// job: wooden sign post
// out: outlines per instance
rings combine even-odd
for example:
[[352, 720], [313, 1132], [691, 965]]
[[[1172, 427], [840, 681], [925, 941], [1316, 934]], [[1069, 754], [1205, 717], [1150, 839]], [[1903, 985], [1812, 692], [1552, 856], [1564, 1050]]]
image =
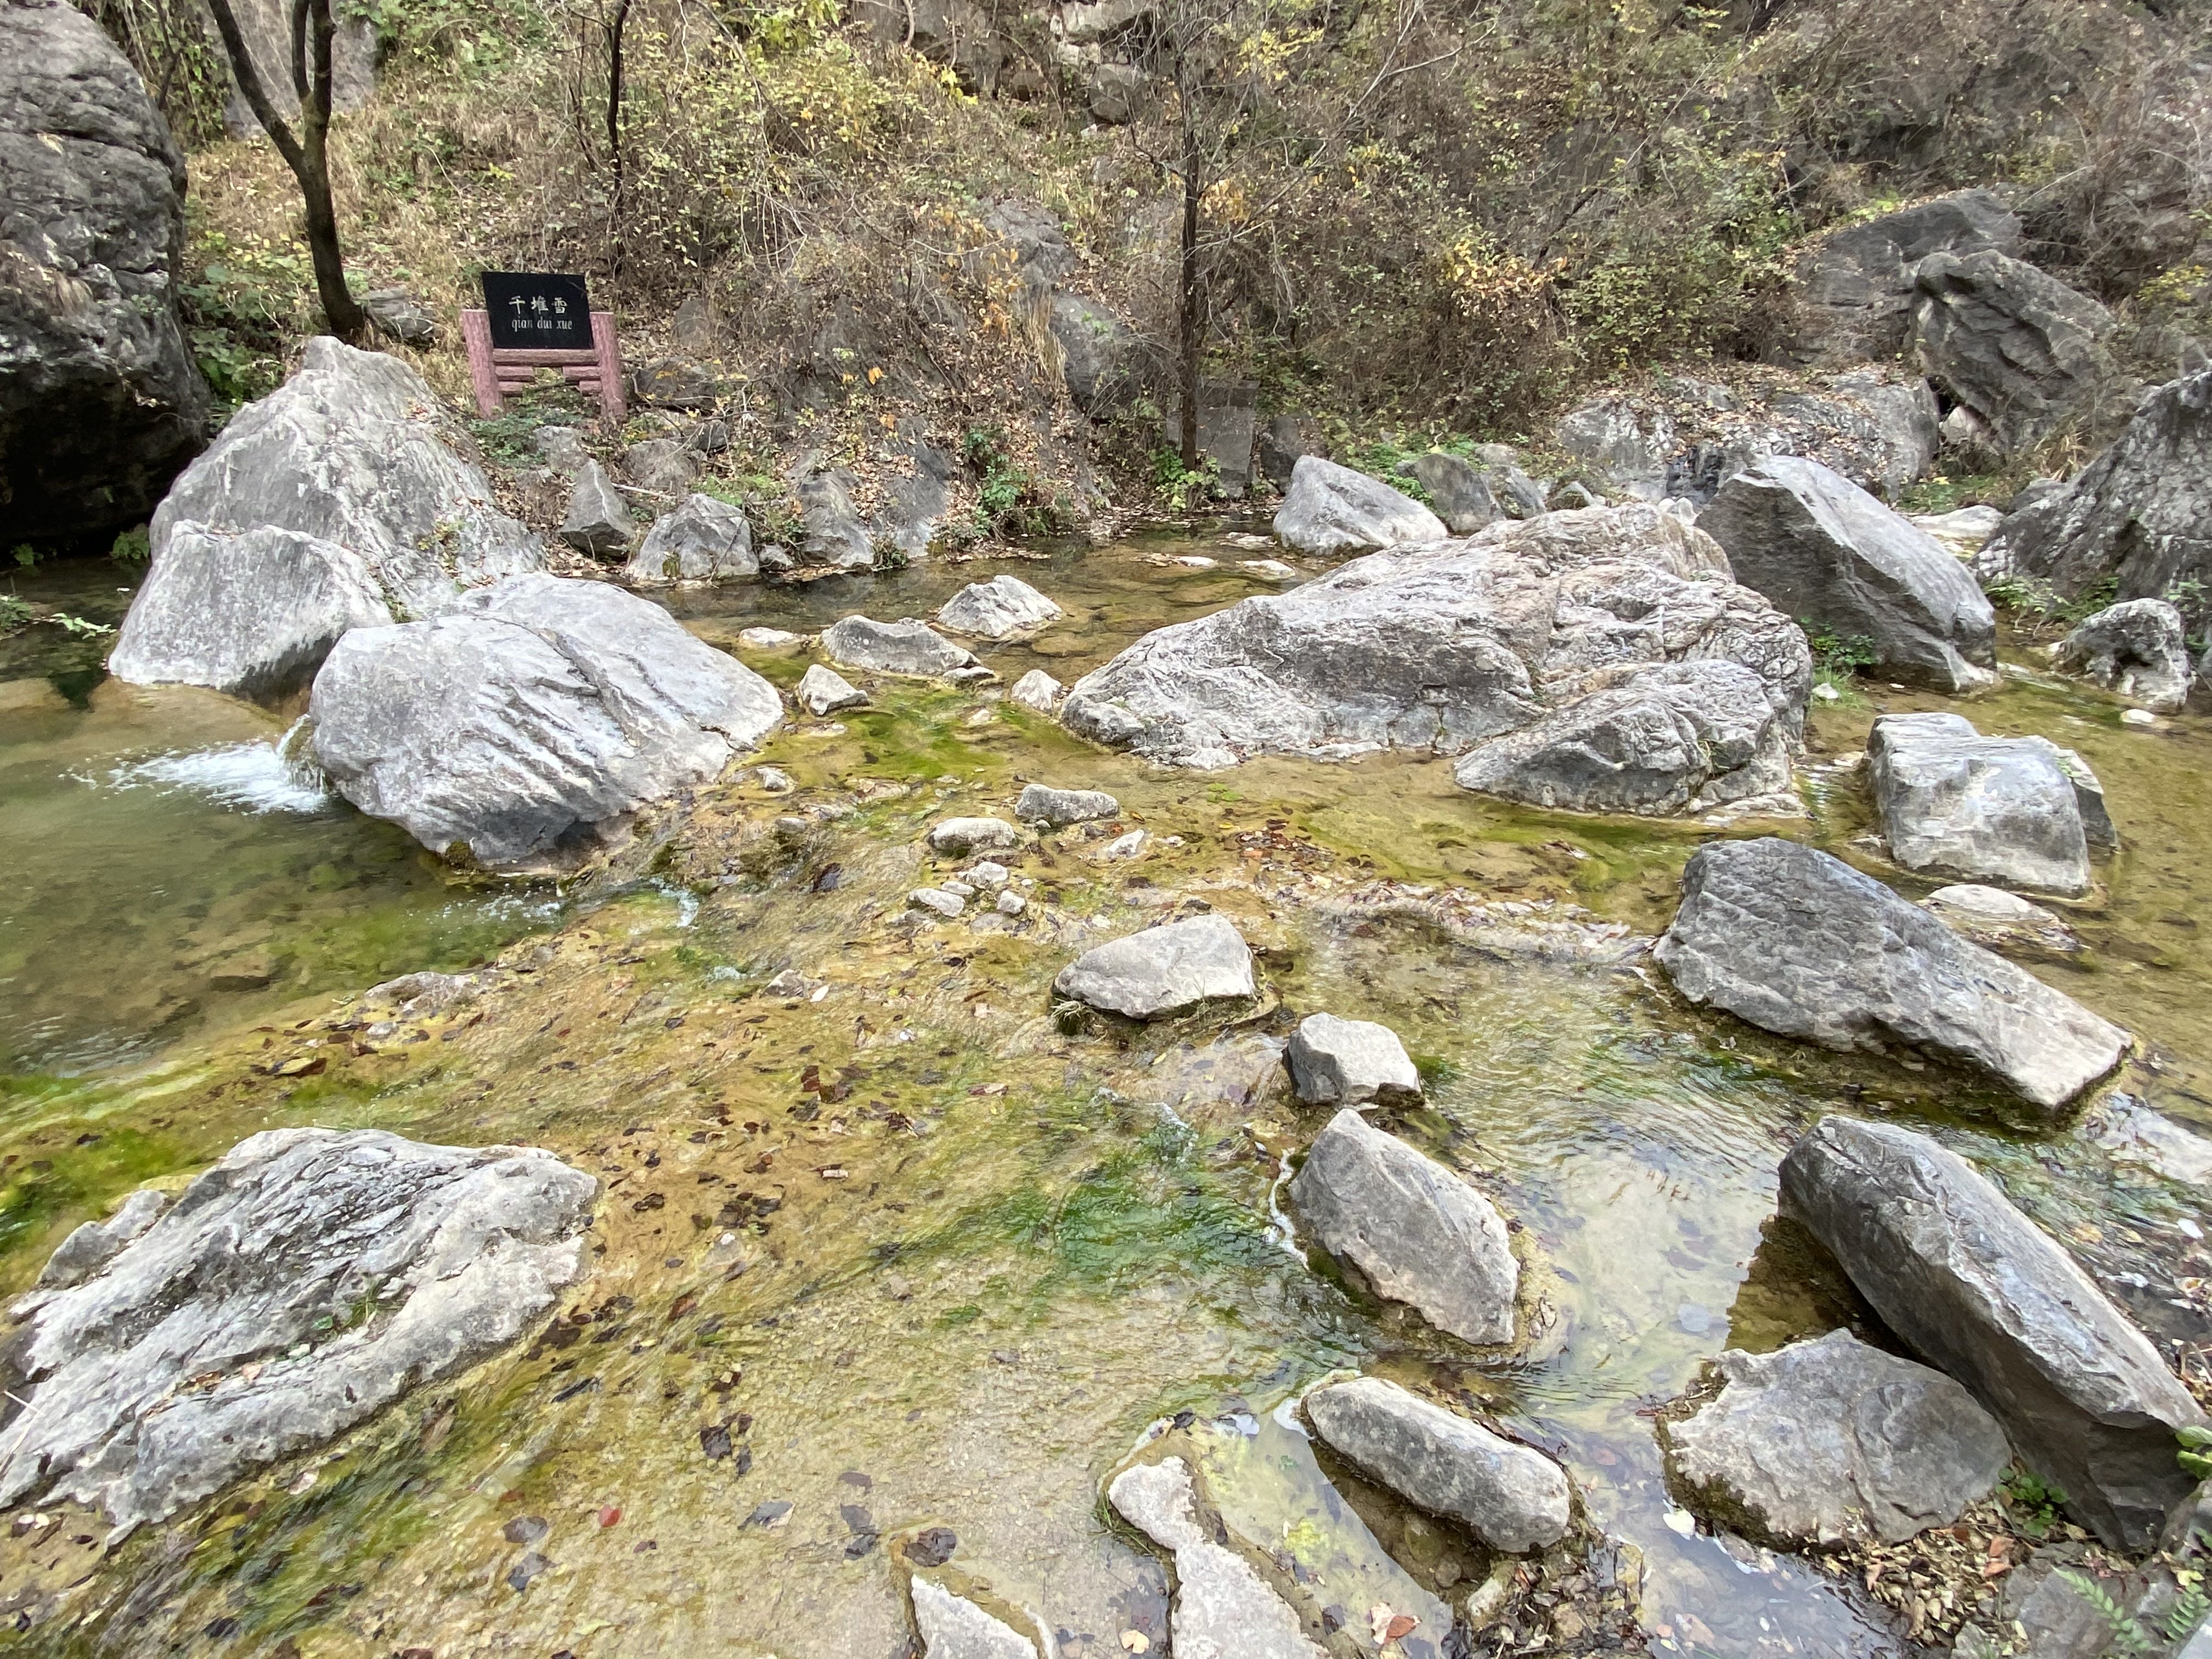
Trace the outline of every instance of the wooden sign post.
[[580, 275], [485, 272], [482, 277], [486, 307], [462, 312], [461, 321], [479, 413], [487, 419], [500, 412], [506, 393], [528, 386], [539, 368], [554, 367], [584, 394], [597, 400], [603, 413], [619, 420], [627, 413], [619, 347], [612, 313], [590, 309], [585, 280]]

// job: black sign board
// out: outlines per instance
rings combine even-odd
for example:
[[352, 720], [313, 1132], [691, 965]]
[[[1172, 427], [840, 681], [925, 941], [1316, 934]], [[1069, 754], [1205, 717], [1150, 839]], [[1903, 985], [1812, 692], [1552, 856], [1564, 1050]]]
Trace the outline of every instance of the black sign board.
[[486, 271], [481, 276], [494, 349], [591, 350], [593, 344], [585, 277], [579, 275]]

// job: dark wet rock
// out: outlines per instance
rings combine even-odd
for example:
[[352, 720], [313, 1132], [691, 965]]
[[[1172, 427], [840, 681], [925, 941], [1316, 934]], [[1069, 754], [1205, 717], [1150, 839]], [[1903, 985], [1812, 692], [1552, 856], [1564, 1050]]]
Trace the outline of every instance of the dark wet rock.
[[1908, 350], [1919, 368], [1955, 404], [1945, 427], [1969, 444], [2006, 457], [2025, 453], [2081, 412], [2096, 392], [2106, 364], [2101, 343], [2115, 325], [2111, 313], [2097, 302], [2032, 265], [1991, 249], [1961, 257], [1941, 252], [1927, 256], [1915, 269], [1916, 294]]
[[699, 464], [687, 444], [675, 438], [654, 438], [629, 445], [623, 453], [623, 469], [633, 482], [651, 494], [666, 496], [686, 496], [699, 477]]
[[1735, 578], [1814, 629], [1870, 643], [1877, 672], [1951, 692], [1994, 684], [1996, 617], [1969, 570], [1928, 535], [1852, 483], [1817, 462], [1778, 456], [1731, 477], [1699, 515], [1698, 525], [1727, 550]]
[[1308, 1104], [1369, 1105], [1380, 1103], [1405, 1104], [1419, 1101], [1423, 1092], [1418, 1070], [1395, 1032], [1382, 1024], [1344, 1018], [1324, 1012], [1303, 1018], [1287, 1045], [1285, 1055], [1300, 1100]]
[[1054, 994], [1140, 1021], [1171, 1018], [1214, 1000], [1248, 1000], [1256, 995], [1251, 952], [1233, 923], [1218, 914], [1211, 913], [1140, 931], [1086, 951], [1056, 977]]
[[854, 482], [848, 475], [832, 471], [814, 471], [801, 477], [794, 489], [802, 508], [805, 552], [809, 562], [850, 571], [871, 569], [875, 562], [873, 538], [854, 506], [850, 492]]
[[179, 321], [175, 286], [182, 255], [183, 158], [131, 64], [88, 15], [58, 0], [15, 0], [0, 40], [0, 512], [11, 545], [15, 540], [123, 528], [144, 518], [173, 475], [206, 441], [210, 400]]
[[1960, 938], [1935, 917], [1833, 856], [1788, 841], [1764, 839], [1709, 843], [1692, 855], [1683, 874], [1681, 908], [1653, 952], [1681, 994], [1696, 1005], [1717, 1006], [1764, 1029], [1841, 1051], [1916, 1048], [1980, 1072], [2054, 1117], [2122, 1058], [2130, 1036], [2012, 963]]
[[823, 632], [820, 642], [831, 660], [839, 665], [919, 678], [950, 678], [980, 665], [973, 653], [947, 640], [921, 622], [908, 617], [892, 623], [880, 623], [858, 614], [847, 616]]
[[1985, 579], [2014, 574], [2048, 580], [2065, 593], [2080, 593], [2106, 577], [2113, 580], [2118, 599], [2162, 599], [2176, 582], [2195, 581], [2212, 586], [2212, 368], [2164, 385], [2142, 401], [2123, 434], [2066, 486], [2048, 490], [2032, 501], [2017, 501], [1975, 566]]
[[1401, 464], [1400, 470], [1415, 479], [1427, 494], [1434, 511], [1453, 535], [1467, 535], [1483, 530], [1504, 514], [1483, 471], [1462, 457], [1432, 450]]
[[1305, 1636], [1297, 1613], [1250, 1564], [1209, 1535], [1200, 1522], [1192, 1475], [1182, 1457], [1170, 1456], [1157, 1463], [1135, 1465], [1115, 1477], [1107, 1492], [1115, 1510], [1172, 1556], [1176, 1589], [1171, 1628], [1174, 1650], [1181, 1654], [1237, 1656], [1237, 1659], [1327, 1659], [1325, 1653]]
[[2005, 1427], [2024, 1462], [2068, 1494], [2067, 1510], [2109, 1546], [2138, 1552], [2149, 1545], [2194, 1483], [2175, 1464], [2176, 1430], [2207, 1420], [2150, 1344], [2068, 1255], [1963, 1159], [1911, 1129], [1829, 1116], [1798, 1141], [1782, 1164], [1780, 1208], [1819, 1238], [1883, 1320], [1917, 1355], [1966, 1385]]
[[1104, 418], [1127, 409], [1141, 392], [1149, 366], [1143, 342], [1128, 325], [1106, 307], [1082, 295], [1061, 291], [1053, 297], [1048, 324], [1051, 335], [1061, 349], [1064, 380], [1075, 406], [1096, 418]]
[[2074, 785], [2045, 743], [1982, 736], [1962, 715], [1929, 713], [1881, 716], [1874, 724], [1867, 748], [1869, 781], [1891, 856], [1900, 865], [1916, 872], [2074, 896], [2087, 893], [2091, 884], [2087, 844]]
[[1798, 256], [1795, 271], [1795, 313], [1776, 348], [1780, 359], [1802, 364], [1846, 365], [1895, 357], [1905, 344], [1915, 295], [1914, 268], [1921, 259], [1937, 252], [1962, 256], [1989, 251], [2015, 256], [2021, 250], [2022, 226], [2001, 198], [1984, 189], [1954, 192], [1827, 234]]
[[1899, 1544], [1930, 1527], [1950, 1524], [1993, 1489], [2011, 1456], [2004, 1431], [1964, 1387], [1942, 1373], [1881, 1352], [1839, 1330], [1765, 1354], [1727, 1350], [1711, 1363], [1725, 1386], [1688, 1416], [1662, 1425], [1672, 1472], [1717, 1523], [1786, 1548], [1866, 1539]]
[[501, 1535], [508, 1542], [517, 1544], [531, 1544], [544, 1538], [550, 1531], [550, 1523], [542, 1516], [517, 1516], [507, 1522], [501, 1528]]
[[1488, 1200], [1454, 1173], [1347, 1109], [1339, 1111], [1312, 1145], [1288, 1192], [1300, 1218], [1322, 1248], [1352, 1266], [1378, 1296], [1410, 1304], [1435, 1327], [1478, 1346], [1512, 1341], [1520, 1272], [1503, 1220]]
[[1255, 452], [1261, 475], [1279, 489], [1285, 489], [1291, 481], [1297, 459], [1314, 451], [1297, 417], [1287, 413], [1279, 413], [1271, 417], [1261, 428], [1256, 441]]
[[135, 596], [107, 666], [118, 678], [140, 684], [194, 684], [245, 698], [275, 701], [306, 686], [337, 641], [351, 629], [388, 624], [395, 618], [383, 587], [368, 562], [342, 546], [301, 532], [267, 526], [232, 535], [186, 521], [171, 526], [166, 548]]
[[461, 846], [481, 866], [507, 870], [568, 867], [626, 830], [637, 811], [683, 788], [714, 779], [734, 755], [754, 745], [781, 719], [782, 704], [773, 687], [740, 663], [696, 640], [660, 608], [607, 584], [539, 575], [517, 578], [470, 595], [455, 612], [422, 623], [355, 631], [339, 643], [317, 678], [311, 700], [315, 756], [343, 794], [367, 813], [396, 821], [434, 852]]
[[933, 851], [951, 856], [1012, 848], [1021, 846], [1024, 839], [1018, 827], [994, 816], [953, 817], [941, 822], [932, 828], [927, 837]]
[[693, 494], [653, 522], [623, 573], [630, 582], [642, 586], [677, 582], [708, 583], [746, 579], [758, 574], [759, 562], [754, 553], [750, 524], [742, 509], [711, 495]]
[[1329, 556], [1442, 539], [1449, 533], [1436, 515], [1413, 498], [1368, 476], [1314, 455], [1305, 455], [1296, 462], [1289, 489], [1273, 520], [1273, 533], [1288, 547], [1310, 555]]
[[916, 1627], [921, 1638], [923, 1659], [1037, 1659], [1034, 1642], [972, 1602], [918, 1575], [908, 1582]]
[[890, 476], [882, 482], [883, 504], [868, 527], [872, 542], [911, 562], [927, 558], [950, 505], [950, 483], [959, 465], [950, 453], [926, 442], [903, 439], [886, 447], [892, 462], [903, 461], [910, 470]]
[[479, 1151], [422, 1145], [381, 1131], [289, 1128], [250, 1136], [198, 1177], [161, 1216], [75, 1285], [33, 1293], [14, 1362], [32, 1407], [14, 1425], [13, 1456], [0, 1474], [0, 1504], [70, 1500], [94, 1506], [120, 1527], [162, 1519], [252, 1469], [329, 1440], [416, 1386], [450, 1376], [518, 1338], [583, 1272], [595, 1181], [539, 1150], [499, 1146]]
[[1114, 817], [1121, 810], [1115, 797], [1103, 791], [1061, 789], [1035, 783], [1025, 786], [1017, 802], [1014, 817], [1025, 825], [1041, 823], [1056, 830], [1071, 824]]
[[[1392, 746], [1462, 755], [1664, 665], [1692, 659], [1735, 663], [1763, 682], [1775, 732], [1794, 748], [1811, 678], [1810, 652], [1797, 626], [1757, 595], [1727, 580], [1727, 558], [1713, 541], [1661, 507], [1638, 505], [1498, 524], [1472, 539], [1392, 550], [1350, 562], [1314, 581], [1148, 634], [1071, 689], [1060, 717], [1076, 732], [1165, 763], [1212, 769], [1269, 752], [1332, 759]], [[1692, 792], [1722, 795], [1729, 784], [1703, 777]], [[1771, 743], [1752, 744], [1753, 757], [1771, 757]]]
[[2184, 618], [2174, 606], [2160, 599], [2128, 600], [2094, 613], [2067, 635], [2052, 653], [2054, 665], [2063, 672], [2077, 674], [2128, 701], [2158, 713], [2179, 713], [2186, 702], [2193, 671], [2187, 651]]
[[393, 288], [370, 291], [362, 295], [361, 305], [378, 332], [402, 344], [425, 346], [434, 343], [441, 331], [435, 316], [422, 301], [404, 289]]
[[863, 705], [868, 701], [866, 694], [821, 664], [811, 664], [793, 693], [799, 706], [818, 719], [845, 708]]
[[596, 460], [586, 459], [577, 471], [559, 534], [562, 540], [574, 550], [593, 558], [612, 560], [627, 551], [636, 529], [620, 490]]
[[935, 614], [939, 624], [954, 631], [999, 643], [1030, 637], [1063, 617], [1061, 607], [1034, 587], [1011, 574], [1001, 574], [985, 581], [970, 584], [952, 596]]
[[635, 400], [643, 405], [692, 413], [712, 413], [719, 399], [719, 389], [714, 372], [705, 363], [681, 357], [665, 357], [649, 361], [631, 373], [631, 389]]
[[1304, 1398], [1305, 1413], [1325, 1443], [1363, 1472], [1420, 1509], [1459, 1522], [1491, 1548], [1514, 1553], [1549, 1547], [1565, 1535], [1571, 1521], [1571, 1487], [1566, 1474], [1552, 1459], [1379, 1378], [1362, 1377], [1317, 1389]]

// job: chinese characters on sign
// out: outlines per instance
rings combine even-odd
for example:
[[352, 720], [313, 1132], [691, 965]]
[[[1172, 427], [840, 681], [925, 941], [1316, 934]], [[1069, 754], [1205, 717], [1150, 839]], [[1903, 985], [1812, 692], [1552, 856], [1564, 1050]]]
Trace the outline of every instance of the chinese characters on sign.
[[484, 271], [482, 280], [494, 348], [501, 349], [590, 349], [593, 343], [585, 278], [577, 275]]

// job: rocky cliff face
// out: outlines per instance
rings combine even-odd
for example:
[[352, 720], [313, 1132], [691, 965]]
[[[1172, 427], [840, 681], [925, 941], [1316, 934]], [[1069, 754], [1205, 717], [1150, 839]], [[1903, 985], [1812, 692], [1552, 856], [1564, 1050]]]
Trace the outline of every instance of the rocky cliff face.
[[186, 345], [176, 308], [175, 283], [182, 233], [183, 159], [135, 70], [92, 20], [61, 0], [0, 0], [0, 509], [11, 538], [58, 538], [118, 528], [144, 519], [173, 474], [205, 441], [210, 397]]

